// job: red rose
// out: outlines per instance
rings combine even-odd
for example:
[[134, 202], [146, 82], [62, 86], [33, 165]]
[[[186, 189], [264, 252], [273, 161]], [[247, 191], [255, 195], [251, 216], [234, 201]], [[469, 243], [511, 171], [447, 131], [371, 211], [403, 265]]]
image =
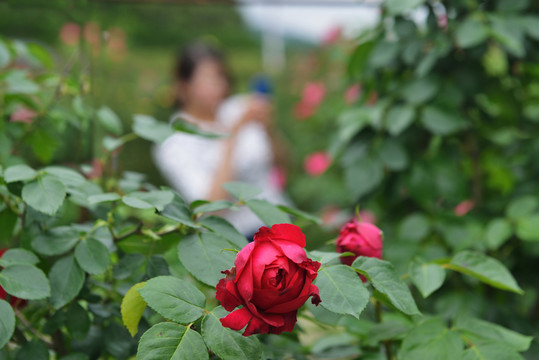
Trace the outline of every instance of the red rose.
[[381, 230], [374, 225], [366, 222], [360, 222], [355, 219], [342, 226], [336, 245], [338, 253], [351, 252], [356, 256], [345, 256], [340, 258], [342, 263], [350, 266], [358, 256], [372, 257], [381, 258], [383, 243]]
[[[12, 307], [19, 307], [17, 308], [23, 307], [26, 305], [27, 301], [13, 296], [11, 296], [9, 301]], [[7, 298], [7, 294], [5, 290], [0, 285], [0, 299], [1, 299], [5, 300]], [[9, 249], [0, 249], [0, 259], [3, 255], [3, 254]]]
[[234, 311], [220, 320], [223, 326], [236, 330], [240, 330], [247, 325], [243, 335], [247, 336], [259, 333], [279, 334], [284, 331], [292, 331], [296, 322], [297, 311], [311, 295], [311, 302], [317, 305], [321, 301], [318, 294], [318, 288], [311, 282], [316, 278], [320, 263], [307, 258], [304, 248], [306, 245], [305, 236], [297, 226], [289, 224], [276, 224], [269, 228], [262, 226], [254, 236], [254, 241], [243, 248], [237, 255], [234, 268], [224, 271], [226, 278], [219, 280], [216, 297], [227, 311], [231, 311], [241, 304], [243, 307]]

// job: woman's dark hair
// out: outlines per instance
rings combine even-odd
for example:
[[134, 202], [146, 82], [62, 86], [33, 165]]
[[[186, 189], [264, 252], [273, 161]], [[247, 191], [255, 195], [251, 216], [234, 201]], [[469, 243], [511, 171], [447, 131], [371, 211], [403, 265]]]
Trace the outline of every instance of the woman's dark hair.
[[193, 76], [197, 67], [202, 61], [209, 60], [214, 61], [220, 65], [225, 76], [228, 81], [230, 87], [232, 84], [232, 79], [223, 53], [218, 49], [207, 44], [196, 42], [188, 45], [182, 48], [178, 54], [175, 69], [175, 76], [176, 80], [188, 82]]

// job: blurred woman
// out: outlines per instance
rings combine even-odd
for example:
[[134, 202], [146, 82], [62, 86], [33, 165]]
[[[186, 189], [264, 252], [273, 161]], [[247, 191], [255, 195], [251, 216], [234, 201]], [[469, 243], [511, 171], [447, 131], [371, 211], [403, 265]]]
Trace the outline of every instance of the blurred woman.
[[[158, 167], [171, 185], [188, 201], [203, 199], [211, 201], [228, 198], [228, 193], [221, 187], [225, 182], [238, 181], [250, 183], [264, 190], [259, 197], [278, 203], [285, 203], [278, 185], [271, 181], [271, 174], [274, 161], [272, 139], [269, 134], [272, 130], [272, 107], [267, 98], [256, 94], [244, 95], [237, 95], [227, 99], [231, 91], [232, 83], [230, 74], [222, 54], [216, 49], [204, 44], [197, 43], [187, 47], [180, 53], [175, 69], [175, 78], [179, 110], [172, 116], [171, 123], [180, 119], [197, 126], [200, 130], [226, 135], [222, 138], [214, 139], [183, 133], [175, 133], [162, 144], [154, 149], [154, 157]], [[251, 235], [264, 224], [245, 207], [227, 212], [224, 216], [241, 232], [246, 235]]]

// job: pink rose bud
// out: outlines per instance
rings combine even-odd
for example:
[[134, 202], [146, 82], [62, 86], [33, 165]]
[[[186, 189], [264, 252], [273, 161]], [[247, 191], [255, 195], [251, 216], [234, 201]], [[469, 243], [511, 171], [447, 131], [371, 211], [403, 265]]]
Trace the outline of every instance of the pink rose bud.
[[334, 26], [329, 29], [324, 35], [322, 39], [322, 43], [326, 45], [328, 45], [335, 44], [341, 37], [342, 31], [341, 27], [337, 26]]
[[291, 224], [275, 224], [271, 228], [261, 227], [254, 237], [254, 242], [247, 244], [237, 255], [234, 268], [222, 272], [227, 276], [220, 280], [217, 286], [216, 298], [226, 310], [232, 312], [225, 317], [220, 319], [222, 325], [237, 331], [246, 327], [243, 336], [264, 333], [279, 334], [285, 331], [292, 331], [297, 320], [297, 311], [311, 296], [311, 302], [316, 305], [321, 302], [317, 286], [311, 284], [317, 276], [317, 272], [321, 264], [308, 258], [304, 249], [306, 245], [305, 236], [299, 227]]
[[71, 46], [77, 45], [79, 43], [80, 37], [80, 33], [81, 33], [79, 25], [78, 25], [74, 23], [67, 23], [62, 26], [62, 27], [59, 34], [61, 41], [65, 44]]
[[294, 107], [293, 111], [294, 115], [298, 120], [302, 120], [306, 119], [314, 114], [315, 110], [312, 106], [306, 103], [299, 101]]
[[455, 215], [459, 216], [463, 216], [465, 215], [474, 208], [475, 203], [471, 200], [465, 200], [458, 204], [454, 209], [454, 211]]
[[29, 124], [33, 122], [33, 120], [38, 114], [34, 111], [23, 106], [19, 106], [11, 115], [10, 118], [10, 122], [18, 122], [27, 123]]
[[356, 84], [351, 86], [346, 90], [345, 95], [345, 101], [347, 104], [351, 104], [358, 100], [361, 93], [361, 86], [358, 84]]
[[325, 152], [316, 152], [311, 154], [305, 159], [304, 164], [304, 168], [307, 173], [312, 176], [318, 176], [324, 173], [328, 168], [331, 164], [332, 160], [330, 156]]
[[383, 245], [382, 232], [379, 228], [372, 224], [365, 222], [360, 222], [354, 219], [344, 225], [339, 234], [336, 245], [337, 252], [341, 253], [350, 252], [356, 254], [353, 256], [345, 256], [340, 258], [341, 262], [346, 265], [351, 265], [358, 256], [381, 258]]
[[303, 92], [301, 102], [309, 105], [313, 107], [317, 107], [322, 101], [325, 95], [326, 91], [325, 85], [320, 82], [308, 82], [305, 86]]

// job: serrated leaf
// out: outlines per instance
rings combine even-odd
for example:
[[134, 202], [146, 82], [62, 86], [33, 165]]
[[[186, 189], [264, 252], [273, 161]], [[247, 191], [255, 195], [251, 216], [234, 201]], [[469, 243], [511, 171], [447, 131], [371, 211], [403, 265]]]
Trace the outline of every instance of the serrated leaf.
[[50, 215], [54, 215], [63, 203], [66, 195], [66, 189], [65, 185], [54, 177], [49, 175], [46, 175], [35, 181], [25, 184], [22, 190], [22, 198], [31, 207], [40, 212]]
[[345, 178], [347, 187], [350, 193], [353, 198], [358, 198], [372, 191], [380, 184], [383, 179], [384, 173], [384, 169], [382, 163], [377, 159], [365, 157], [356, 161], [345, 169]]
[[22, 299], [31, 300], [36, 300], [45, 298], [51, 295], [51, 288], [45, 274], [39, 269], [34, 266], [25, 264], [14, 265], [4, 268], [0, 273], [0, 284], [8, 294]]
[[255, 336], [244, 337], [240, 333], [227, 328], [223, 327], [219, 320], [229, 314], [220, 306], [214, 309], [203, 318], [202, 325], [202, 336], [208, 348], [222, 360], [247, 360], [260, 359], [262, 352], [261, 345]]
[[33, 179], [37, 176], [37, 172], [29, 166], [22, 164], [8, 167], [4, 172], [4, 178], [6, 183], [9, 183], [19, 181], [24, 181]]
[[67, 304], [77, 296], [82, 288], [85, 279], [84, 272], [80, 267], [73, 256], [69, 255], [57, 261], [52, 267], [49, 273], [49, 278], [51, 286], [51, 303], [56, 310]]
[[235, 244], [235, 248], [240, 249], [244, 247], [248, 243], [246, 237], [239, 232], [234, 226], [224, 219], [220, 217], [214, 216], [207, 216], [200, 221], [200, 225], [209, 230], [224, 238], [234, 244]]
[[519, 238], [526, 241], [539, 241], [539, 214], [532, 214], [534, 215], [529, 215], [518, 219], [516, 226], [516, 233]]
[[125, 295], [122, 300], [121, 307], [121, 312], [122, 320], [132, 337], [136, 335], [138, 331], [138, 325], [147, 305], [138, 290], [145, 286], [147, 282], [142, 282], [136, 284], [131, 287]]
[[185, 202], [178, 194], [174, 193], [172, 201], [164, 207], [164, 209], [158, 213], [163, 216], [176, 221], [182, 224], [192, 227], [198, 227], [192, 220], [190, 211]]
[[40, 254], [49, 256], [60, 255], [72, 249], [80, 238], [79, 231], [69, 226], [61, 226], [59, 227], [53, 228], [36, 236], [32, 241], [32, 246], [35, 251]]
[[137, 352], [137, 359], [144, 360], [204, 360], [209, 359], [208, 352], [200, 334], [188, 327], [173, 323], [160, 323], [155, 325], [143, 334], [140, 340]]
[[321, 224], [323, 222], [322, 221], [319, 217], [301, 210], [291, 207], [283, 205], [278, 205], [277, 207], [281, 210], [287, 213], [306, 220], [313, 222], [317, 224]]
[[309, 257], [313, 260], [320, 262], [323, 265], [328, 263], [335, 259], [339, 258], [343, 254], [335, 252], [330, 252], [314, 250], [309, 252]]
[[445, 270], [441, 266], [436, 264], [422, 263], [415, 261], [410, 264], [410, 275], [413, 282], [422, 294], [423, 298], [427, 297], [442, 286], [445, 280]]
[[539, 205], [539, 201], [536, 196], [527, 195], [512, 200], [508, 205], [506, 209], [506, 214], [510, 219], [517, 220], [527, 216], [533, 214]]
[[234, 244], [227, 241], [216, 234], [203, 232], [205, 233], [190, 235], [181, 240], [178, 246], [178, 255], [182, 263], [185, 267], [195, 278], [211, 286], [215, 287], [220, 279], [225, 276], [220, 271], [228, 270], [233, 266], [236, 254], [230, 251], [223, 251], [223, 249], [231, 248], [235, 248]]
[[69, 307], [66, 312], [66, 319], [65, 324], [70, 335], [74, 338], [80, 340], [84, 339], [88, 334], [90, 328], [91, 322], [89, 316], [89, 312], [82, 307], [79, 303], [75, 301]]
[[446, 266], [451, 269], [474, 277], [481, 281], [499, 289], [511, 291], [520, 294], [524, 292], [518, 285], [514, 278], [504, 265], [497, 260], [482, 253], [467, 250], [457, 253]]
[[227, 136], [223, 134], [212, 133], [204, 131], [199, 128], [195, 125], [176, 116], [173, 120], [172, 128], [177, 131], [183, 132], [200, 136], [208, 138], [221, 138]]
[[263, 191], [258, 187], [250, 184], [239, 182], [230, 182], [222, 185], [223, 188], [233, 196], [239, 200], [246, 200], [255, 196], [261, 193]]
[[464, 49], [472, 47], [480, 44], [487, 39], [489, 34], [489, 30], [487, 26], [480, 22], [472, 18], [468, 18], [457, 25], [455, 35], [457, 43], [460, 47]]
[[78, 263], [83, 270], [93, 275], [103, 274], [107, 269], [110, 263], [110, 256], [107, 247], [101, 242], [92, 238], [88, 238], [79, 242], [75, 250], [75, 257]]
[[8, 342], [13, 334], [15, 327], [15, 315], [11, 306], [11, 305], [4, 300], [0, 298], [0, 349], [2, 349]]
[[457, 332], [449, 330], [439, 318], [433, 318], [425, 321], [410, 331], [408, 335], [404, 338], [399, 355], [399, 359], [430, 360], [461, 360], [461, 355], [464, 345], [462, 340]]
[[524, 358], [519, 354], [515, 351], [509, 347], [503, 344], [493, 341], [494, 342], [480, 343], [482, 344], [473, 345], [462, 353], [462, 357], [458, 358], [461, 360], [483, 360], [492, 359], [515, 360], [523, 360]]
[[201, 205], [194, 208], [193, 212], [197, 214], [212, 212], [228, 209], [234, 206], [235, 205], [231, 202], [226, 200], [219, 200], [211, 202], [205, 203]]
[[173, 131], [169, 125], [165, 123], [158, 121], [151, 116], [138, 114], [134, 116], [133, 131], [142, 138], [149, 140], [156, 143], [161, 143], [165, 140], [171, 135], [172, 135]]
[[76, 188], [83, 185], [87, 180], [78, 172], [72, 169], [67, 167], [55, 166], [49, 166], [43, 169], [46, 173], [54, 176], [68, 188]]
[[468, 316], [460, 316], [453, 322], [453, 327], [465, 335], [469, 340], [475, 344], [479, 344], [489, 340], [506, 345], [515, 351], [523, 352], [528, 350], [533, 339], [533, 336], [526, 336], [496, 324], [488, 322], [483, 320], [471, 318]]
[[195, 321], [203, 315], [206, 298], [195, 286], [183, 280], [170, 276], [161, 276], [148, 280], [145, 286], [138, 290], [149, 306], [165, 318], [181, 323], [186, 324]]
[[447, 112], [433, 106], [428, 106], [424, 108], [421, 118], [421, 120], [425, 128], [434, 134], [446, 136], [459, 131], [465, 128], [467, 124], [463, 119], [453, 113]]
[[412, 296], [408, 287], [395, 272], [392, 264], [386, 261], [371, 257], [364, 257], [360, 256], [353, 262], [352, 267], [357, 270], [368, 279], [376, 290], [385, 295], [392, 304], [399, 310], [409, 315], [416, 315], [420, 313]]
[[358, 318], [361, 313], [369, 301], [370, 295], [356, 272], [348, 266], [342, 265], [334, 265], [325, 267], [319, 271], [315, 283], [319, 289], [319, 294], [322, 301], [320, 304], [326, 309], [339, 314], [348, 314]]
[[268, 201], [260, 199], [249, 199], [246, 203], [250, 210], [261, 220], [268, 226], [271, 226], [275, 224], [287, 223], [291, 222], [289, 216], [275, 205], [268, 202]]
[[0, 258], [0, 266], [7, 267], [13, 265], [36, 265], [39, 261], [38, 257], [30, 251], [24, 249], [18, 248], [14, 248], [6, 251]]
[[391, 107], [387, 115], [386, 122], [386, 127], [390, 135], [395, 136], [399, 135], [411, 125], [414, 120], [414, 109], [412, 106], [404, 105], [398, 105]]

